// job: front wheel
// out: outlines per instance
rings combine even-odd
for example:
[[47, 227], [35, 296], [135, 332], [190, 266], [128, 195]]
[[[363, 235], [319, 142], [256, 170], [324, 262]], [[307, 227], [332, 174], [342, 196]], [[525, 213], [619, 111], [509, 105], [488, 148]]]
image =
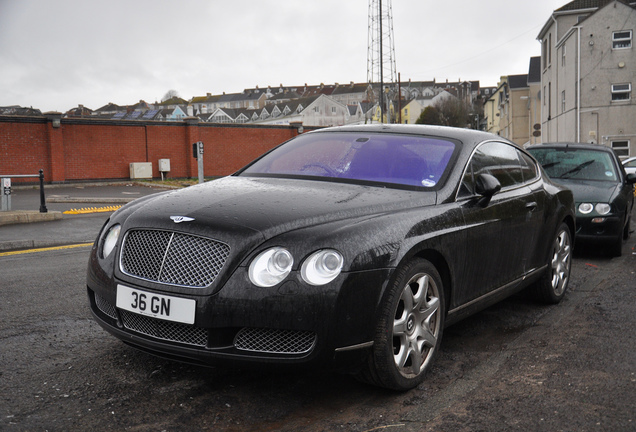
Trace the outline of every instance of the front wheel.
[[546, 303], [556, 304], [563, 298], [567, 289], [569, 283], [572, 255], [572, 241], [569, 227], [564, 223], [562, 223], [552, 244], [551, 251], [547, 265], [547, 269], [542, 277], [535, 285], [535, 293], [538, 299]]
[[441, 279], [437, 270], [428, 260], [415, 259], [398, 268], [396, 276], [388, 287], [377, 325], [374, 347], [364, 371], [357, 376], [363, 381], [386, 388], [402, 391], [415, 387], [423, 381], [425, 374], [430, 368], [441, 344], [445, 313], [445, 305], [444, 292]]

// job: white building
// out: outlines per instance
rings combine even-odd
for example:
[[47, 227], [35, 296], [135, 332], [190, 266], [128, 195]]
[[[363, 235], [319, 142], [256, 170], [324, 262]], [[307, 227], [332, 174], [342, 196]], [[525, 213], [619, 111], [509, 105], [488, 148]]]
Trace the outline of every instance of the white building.
[[636, 57], [634, 49], [634, 31], [636, 27], [636, 2], [625, 0], [573, 0], [555, 11], [545, 24], [538, 36], [542, 45], [541, 56], [541, 126], [542, 142], [568, 141], [597, 143], [611, 147], [622, 157], [636, 155], [636, 105], [633, 98], [633, 87], [636, 80]]

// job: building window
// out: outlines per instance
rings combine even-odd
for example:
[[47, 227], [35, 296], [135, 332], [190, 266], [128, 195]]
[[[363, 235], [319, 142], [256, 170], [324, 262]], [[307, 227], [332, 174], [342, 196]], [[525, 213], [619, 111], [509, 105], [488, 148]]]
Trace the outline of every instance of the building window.
[[565, 44], [562, 48], [562, 66], [565, 67], [566, 63], [566, 48]]
[[562, 109], [562, 113], [564, 113], [566, 109], [566, 98], [565, 91], [566, 90], [562, 91]]
[[627, 140], [622, 140], [618, 141], [612, 141], [611, 143], [611, 147], [617, 156], [622, 157], [629, 157], [630, 153], [630, 142]]
[[617, 31], [613, 32], [612, 37], [612, 45], [613, 49], [618, 49], [631, 48], [632, 44], [632, 30], [628, 30], [624, 31]]
[[611, 101], [622, 101], [631, 99], [631, 82], [626, 84], [612, 84], [611, 89]]
[[[543, 89], [543, 93], [544, 95], [547, 94], [546, 90], [546, 86], [544, 86]], [[546, 98], [543, 98], [543, 105], [546, 106]]]

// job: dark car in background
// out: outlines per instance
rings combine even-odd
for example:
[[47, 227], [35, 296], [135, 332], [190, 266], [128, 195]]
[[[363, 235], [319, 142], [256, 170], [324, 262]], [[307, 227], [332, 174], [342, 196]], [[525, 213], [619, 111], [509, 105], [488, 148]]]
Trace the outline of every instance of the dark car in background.
[[598, 145], [579, 143], [547, 143], [526, 148], [540, 163], [550, 178], [572, 190], [576, 203], [576, 216], [577, 224], [576, 241], [602, 243], [609, 245], [610, 251], [614, 256], [621, 256], [623, 241], [629, 237], [631, 214], [634, 203], [634, 186], [636, 175], [626, 173], [618, 158], [610, 148]]
[[411, 389], [422, 381], [440, 347], [444, 327], [531, 285], [536, 296], [547, 303], [560, 302], [568, 287], [575, 220], [573, 194], [544, 176], [535, 160], [519, 147], [494, 135], [462, 129], [399, 125], [372, 125], [331, 128], [305, 133], [279, 146], [231, 176], [187, 188], [141, 198], [119, 209], [106, 221], [92, 249], [86, 280], [91, 310], [98, 324], [126, 343], [150, 353], [187, 362], [210, 364], [217, 362], [290, 365], [326, 364], [350, 372], [365, 382], [397, 390]]
[[636, 157], [631, 157], [622, 161], [622, 164], [627, 174], [636, 174]]

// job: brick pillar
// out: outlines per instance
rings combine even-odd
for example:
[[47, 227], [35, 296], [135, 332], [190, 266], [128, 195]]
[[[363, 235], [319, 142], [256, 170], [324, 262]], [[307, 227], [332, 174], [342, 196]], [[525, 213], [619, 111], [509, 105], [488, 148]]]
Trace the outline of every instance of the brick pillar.
[[65, 156], [64, 143], [61, 122], [62, 113], [56, 112], [47, 112], [43, 114], [47, 119], [47, 131], [49, 158], [50, 163], [49, 172], [44, 171], [45, 180], [50, 181], [54, 183], [59, 182], [63, 182], [66, 180], [65, 169]]
[[192, 144], [200, 141], [199, 121], [199, 117], [185, 117], [184, 121], [186, 125], [186, 142], [185, 144], [187, 165], [188, 173], [190, 178], [198, 178], [198, 170], [197, 159], [193, 158]]

